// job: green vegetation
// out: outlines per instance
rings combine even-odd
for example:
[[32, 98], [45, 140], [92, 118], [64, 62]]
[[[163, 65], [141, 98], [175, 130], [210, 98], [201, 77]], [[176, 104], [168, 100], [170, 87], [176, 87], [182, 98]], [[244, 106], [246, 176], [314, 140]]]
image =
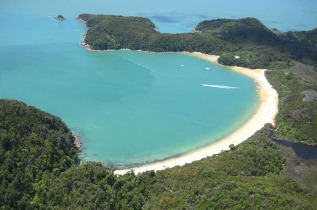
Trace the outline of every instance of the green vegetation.
[[294, 181], [284, 176], [286, 160], [281, 154], [279, 146], [266, 139], [269, 131], [269, 125], [262, 129], [247, 141], [238, 146], [232, 146], [231, 150], [182, 167], [177, 167], [155, 173], [150, 171], [137, 176], [132, 172], [123, 176], [115, 176], [112, 169], [107, 168], [99, 163], [87, 162], [80, 165], [74, 164], [78, 152], [73, 144], [73, 138], [69, 130], [60, 119], [20, 102], [1, 99], [0, 104], [0, 116], [1, 120], [0, 133], [0, 161], [1, 173], [0, 178], [1, 184], [0, 203], [3, 209], [11, 208], [20, 209], [68, 208], [73, 209], [161, 209], [173, 208], [180, 209], [196, 208], [200, 209], [221, 208], [249, 209], [260, 208], [286, 208], [313, 209], [316, 205], [316, 192], [304, 190]]
[[295, 141], [298, 141], [310, 144], [317, 144], [317, 102], [313, 101], [308, 102], [303, 100], [303, 96], [302, 92], [305, 90], [317, 90], [317, 83], [307, 83], [302, 78], [296, 77], [293, 73], [286, 70], [277, 70], [273, 71], [270, 71], [266, 74], [269, 81], [277, 91], [279, 95], [279, 112], [276, 118], [276, 126], [277, 130], [274, 134], [280, 139]]
[[[255, 19], [205, 21], [199, 24], [196, 29], [202, 32], [183, 34], [162, 34], [154, 30], [155, 25], [147, 18], [95, 15], [80, 15], [79, 18], [87, 21], [87, 26], [91, 27], [85, 40], [94, 49], [116, 49], [125, 48], [158, 51], [197, 51], [222, 55], [218, 61], [226, 64], [253, 67], [266, 67], [272, 69], [265, 74], [279, 95], [279, 113], [276, 119], [277, 126], [275, 130], [267, 125], [240, 145], [231, 145], [230, 150], [181, 167], [176, 167], [157, 172], [150, 171], [136, 176], [133, 171], [123, 176], [114, 176], [114, 169], [108, 168], [99, 163], [91, 162], [76, 164], [78, 152], [73, 143], [74, 139], [70, 131], [59, 118], [17, 101], [0, 99], [0, 209], [317, 209], [316, 171], [316, 161], [305, 161], [295, 156], [291, 150], [279, 146], [271, 141], [270, 138], [280, 139], [316, 144], [317, 138], [317, 102], [313, 100], [304, 101], [303, 91], [317, 91], [316, 81], [311, 78], [311, 71], [301, 69], [301, 77], [296, 76], [289, 67], [294, 64], [293, 59], [308, 63], [316, 64], [316, 30], [305, 32], [280, 33], [276, 30], [272, 32]], [[295, 49], [308, 51], [300, 57], [294, 52]], [[233, 59], [238, 54], [240, 59]]]
[[[80, 19], [87, 21], [86, 24], [90, 28], [87, 33], [85, 41], [88, 44], [94, 49], [98, 50], [115, 49], [128, 48], [134, 50], [143, 50], [159, 52], [174, 51], [197, 51], [199, 50], [208, 53], [214, 53], [218, 51], [227, 51], [234, 46], [223, 42], [219, 43], [218, 40], [204, 37], [199, 34], [190, 33], [186, 34], [162, 34], [154, 30], [155, 26], [148, 18], [99, 15], [92, 15], [84, 14], [79, 16]], [[199, 40], [204, 39], [204, 44]]]
[[303, 44], [305, 44], [312, 45], [316, 47], [317, 43], [317, 29], [313, 29], [315, 30], [308, 31], [292, 32], [288, 32], [280, 34], [280, 37], [286, 40], [293, 42], [299, 42]]
[[[281, 34], [275, 31], [269, 30], [260, 22], [254, 18], [247, 18], [238, 20], [224, 19], [205, 21], [198, 24], [196, 28], [197, 33], [189, 33], [173, 34], [161, 33], [155, 30], [155, 25], [147, 18], [104, 15], [97, 15], [83, 14], [78, 17], [86, 21], [89, 28], [85, 39], [85, 43], [89, 44], [91, 48], [97, 50], [120, 49], [142, 50], [158, 52], [165, 52], [170, 51], [174, 52], [185, 51], [191, 52], [196, 51], [209, 54], [215, 54], [220, 55], [219, 62], [226, 65], [235, 65], [252, 68], [290, 67], [293, 59], [309, 64], [317, 65], [316, 29], [308, 32], [292, 32], [292, 36], [285, 33]], [[239, 55], [239, 59], [234, 57]]]
[[49, 114], [43, 112], [33, 107], [29, 107], [18, 101], [0, 100], [0, 181], [1, 185], [0, 192], [0, 202], [1, 206], [9, 206], [13, 208], [24, 208], [30, 204], [37, 190], [35, 184], [48, 174], [58, 175], [70, 167], [75, 164], [76, 157], [78, 152], [73, 143], [73, 138], [70, 131], [60, 119]]

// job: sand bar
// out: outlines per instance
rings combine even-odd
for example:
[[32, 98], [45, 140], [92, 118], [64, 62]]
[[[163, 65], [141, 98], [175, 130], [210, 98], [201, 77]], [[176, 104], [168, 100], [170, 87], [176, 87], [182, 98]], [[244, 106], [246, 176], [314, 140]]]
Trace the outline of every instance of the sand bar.
[[[188, 163], [199, 160], [211, 155], [218, 154], [223, 150], [228, 150], [230, 144], [238, 145], [249, 138], [257, 131], [261, 129], [265, 124], [270, 123], [274, 126], [274, 119], [278, 111], [278, 95], [275, 89], [270, 85], [265, 76], [265, 69], [251, 69], [239, 67], [235, 67], [225, 66], [235, 71], [239, 72], [248, 76], [254, 79], [258, 83], [259, 87], [259, 91], [260, 103], [258, 109], [254, 115], [241, 127], [231, 134], [219, 141], [207, 146], [202, 148], [180, 156], [162, 161], [144, 165], [132, 168], [120, 170], [117, 170], [113, 173], [120, 175], [124, 174], [133, 169], [136, 174], [151, 170], [155, 171], [178, 166], [182, 166]], [[218, 65], [222, 65], [217, 62], [219, 56], [213, 55], [209, 55], [197, 52], [191, 53], [187, 52], [183, 52], [183, 54], [194, 56], [207, 60]]]

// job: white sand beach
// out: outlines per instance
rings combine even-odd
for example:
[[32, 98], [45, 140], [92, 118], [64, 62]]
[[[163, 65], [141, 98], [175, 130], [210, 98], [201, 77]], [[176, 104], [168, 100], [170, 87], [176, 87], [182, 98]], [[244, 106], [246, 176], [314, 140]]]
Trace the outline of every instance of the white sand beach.
[[[248, 139], [251, 136], [257, 131], [262, 128], [265, 124], [270, 123], [274, 126], [274, 119], [278, 111], [278, 96], [276, 90], [270, 85], [265, 76], [265, 69], [251, 69], [239, 67], [233, 67], [225, 66], [231, 69], [246, 75], [252, 78], [257, 82], [259, 86], [259, 90], [260, 104], [256, 112], [244, 125], [234, 132], [223, 139], [217, 142], [202, 148], [175, 158], [168, 159], [163, 161], [157, 162], [151, 164], [143, 165], [138, 167], [121, 170], [117, 170], [113, 173], [120, 175], [124, 174], [133, 169], [136, 174], [151, 170], [157, 171], [177, 166], [181, 166], [194, 161], [200, 160], [208, 156], [211, 156], [215, 154], [219, 154], [223, 150], [229, 150], [229, 145], [232, 144], [237, 145]], [[220, 56], [211, 55], [195, 52], [194, 53], [184, 52], [184, 54], [198, 57], [209, 61], [218, 65], [221, 65], [216, 61]]]

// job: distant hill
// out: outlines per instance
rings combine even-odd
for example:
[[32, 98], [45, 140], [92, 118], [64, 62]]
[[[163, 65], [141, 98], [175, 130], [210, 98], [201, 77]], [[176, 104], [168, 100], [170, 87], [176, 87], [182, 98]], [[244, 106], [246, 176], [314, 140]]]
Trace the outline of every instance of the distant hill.
[[316, 29], [309, 31], [290, 32], [282, 33], [278, 36], [281, 38], [288, 41], [295, 42], [299, 42], [305, 44], [310, 45], [313, 47], [317, 47], [317, 27]]
[[267, 44], [271, 44], [280, 40], [272, 31], [267, 28], [258, 20], [254, 18], [245, 18], [237, 20], [229, 19], [222, 19], [206, 21], [199, 23], [195, 29], [199, 31], [202, 31], [205, 35], [210, 36], [214, 36], [221, 39], [238, 44], [242, 44], [252, 42], [250, 43], [261, 45]]
[[85, 38], [85, 43], [89, 44], [91, 48], [97, 50], [120, 49], [127, 48], [133, 50], [142, 50], [160, 52], [198, 51], [203, 53], [220, 55], [219, 62], [226, 65], [235, 65], [252, 68], [268, 68], [272, 69], [289, 67], [292, 65], [291, 61], [296, 60], [308, 64], [317, 66], [317, 56], [316, 37], [316, 29], [308, 32], [291, 32], [291, 35], [277, 33], [267, 28], [258, 20], [254, 18], [246, 18], [237, 20], [227, 19], [210, 20], [199, 23], [195, 29], [197, 33], [187, 33], [175, 34], [161, 33], [155, 30], [155, 25], [150, 19], [138, 17], [129, 17], [105, 15], [97, 15], [83, 14], [78, 17], [87, 22], [86, 26], [90, 27]]

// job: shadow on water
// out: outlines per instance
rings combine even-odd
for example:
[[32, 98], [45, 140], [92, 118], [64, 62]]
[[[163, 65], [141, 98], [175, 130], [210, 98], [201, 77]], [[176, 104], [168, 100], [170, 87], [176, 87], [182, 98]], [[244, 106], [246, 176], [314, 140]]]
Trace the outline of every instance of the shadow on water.
[[317, 146], [310, 146], [305, 144], [292, 142], [288, 141], [280, 140], [272, 140], [276, 143], [283, 146], [292, 147], [295, 152], [297, 155], [298, 156], [304, 159], [317, 159]]
[[292, 148], [298, 157], [305, 159], [317, 159], [317, 145], [313, 146], [308, 145], [300, 143], [297, 143], [289, 141], [281, 140], [273, 138], [272, 138], [274, 135], [274, 129], [271, 127], [269, 131], [268, 139], [272, 139], [271, 140], [279, 145], [290, 147], [292, 147]]

